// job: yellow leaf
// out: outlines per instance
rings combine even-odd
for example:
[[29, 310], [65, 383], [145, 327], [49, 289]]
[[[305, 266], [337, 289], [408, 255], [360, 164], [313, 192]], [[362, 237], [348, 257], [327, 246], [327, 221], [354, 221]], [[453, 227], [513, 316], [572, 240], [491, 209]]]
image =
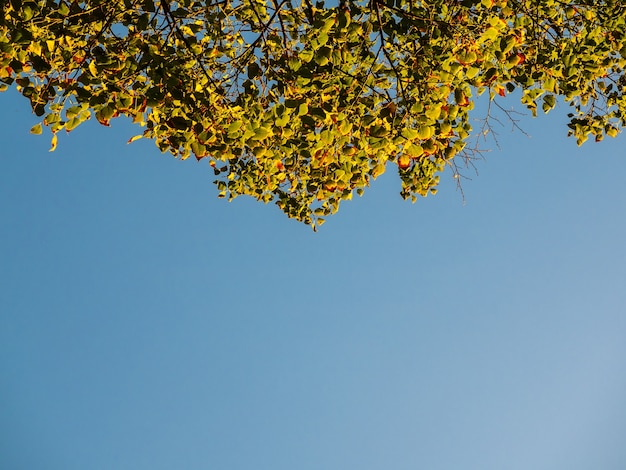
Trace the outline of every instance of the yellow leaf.
[[98, 72], [95, 62], [95, 61], [92, 60], [89, 64], [88, 68], [90, 72], [94, 77], [97, 76]]
[[299, 106], [297, 116], [301, 116], [307, 114], [309, 110], [308, 105], [307, 103], [301, 103]]
[[31, 42], [28, 47], [28, 50], [33, 53], [37, 55], [41, 55], [41, 46], [39, 43], [35, 42]]
[[381, 163], [380, 163], [373, 168], [372, 173], [372, 177], [375, 178], [376, 178], [381, 175], [385, 172], [385, 165]]
[[51, 140], [51, 147], [49, 151], [51, 152], [55, 150], [57, 146], [58, 139], [57, 134], [54, 134]]
[[429, 139], [434, 133], [434, 127], [424, 125], [417, 129], [417, 133], [419, 138], [425, 140], [425, 139]]

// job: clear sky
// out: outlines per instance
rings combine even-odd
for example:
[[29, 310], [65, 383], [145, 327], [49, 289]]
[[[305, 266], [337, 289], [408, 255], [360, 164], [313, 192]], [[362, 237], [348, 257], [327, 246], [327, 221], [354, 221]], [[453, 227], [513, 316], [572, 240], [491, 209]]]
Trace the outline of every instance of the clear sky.
[[533, 138], [501, 129], [500, 146], [478, 164], [479, 175], [464, 182], [466, 204], [448, 176], [437, 195], [412, 204], [402, 201], [394, 172], [380, 178], [364, 196], [348, 203], [316, 233], [286, 218], [276, 207], [241, 198], [231, 203], [217, 199], [209, 164], [175, 160], [146, 141], [124, 143], [139, 130], [120, 120], [107, 129], [92, 122], [61, 138], [56, 152], [48, 153], [50, 135], [32, 136], [27, 132], [37, 121], [26, 100], [9, 91], [0, 96], [0, 468], [10, 470], [346, 470], [590, 470], [626, 469], [626, 135], [579, 149], [566, 136], [563, 105], [550, 116], [522, 122]]

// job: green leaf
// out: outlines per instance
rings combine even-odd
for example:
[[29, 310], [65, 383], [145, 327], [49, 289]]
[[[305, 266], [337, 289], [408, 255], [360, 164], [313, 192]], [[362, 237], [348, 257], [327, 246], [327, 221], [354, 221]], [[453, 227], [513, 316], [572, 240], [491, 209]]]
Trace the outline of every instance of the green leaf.
[[242, 126], [243, 125], [243, 121], [234, 121], [228, 126], [226, 130], [229, 135], [233, 135], [237, 133]]
[[272, 135], [272, 130], [268, 128], [264, 127], [259, 127], [259, 128], [255, 130], [253, 137], [252, 135], [252, 140], [261, 140], [266, 138], [271, 135]]
[[328, 64], [330, 60], [332, 52], [332, 48], [324, 46], [319, 49], [315, 52], [315, 59], [316, 63], [320, 66], [324, 66]]
[[59, 5], [59, 10], [58, 8], [59, 13], [63, 16], [65, 16], [69, 15], [70, 11], [69, 7], [62, 1], [61, 1]]

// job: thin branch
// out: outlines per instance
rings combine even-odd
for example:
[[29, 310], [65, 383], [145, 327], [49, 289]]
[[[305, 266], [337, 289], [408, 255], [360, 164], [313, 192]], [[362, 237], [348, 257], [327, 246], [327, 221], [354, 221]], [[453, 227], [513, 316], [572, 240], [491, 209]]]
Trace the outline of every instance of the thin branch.
[[212, 78], [210, 74], [209, 74], [199, 56], [193, 52], [192, 47], [188, 40], [180, 30], [176, 21], [171, 12], [169, 5], [168, 0], [161, 0], [161, 4], [163, 8], [167, 22], [185, 44], [189, 52], [191, 52], [199, 65], [203, 73], [210, 83], [216, 88], [220, 87]]
[[372, 4], [376, 14], [377, 20], [379, 27], [379, 34], [381, 42], [381, 46], [384, 54], [389, 64], [393, 71], [396, 78], [396, 83], [402, 97], [404, 101], [407, 101], [403, 85], [401, 76], [389, 54], [385, 46], [385, 42], [384, 33], [382, 22], [378, 5], [378, 0], [372, 0]]
[[247, 60], [249, 55], [253, 53], [254, 49], [256, 49], [261, 41], [261, 40], [265, 41], [264, 36], [270, 27], [272, 23], [276, 17], [279, 13], [283, 5], [290, 0], [282, 0], [278, 5], [270, 18], [267, 23], [263, 25], [262, 29], [258, 36], [242, 53], [242, 54], [235, 58], [233, 60], [239, 63], [243, 60], [244, 63]]
[[[288, 36], [282, 17], [279, 12], [278, 17], [281, 29], [283, 39], [283, 43], [286, 51], [288, 48]], [[275, 10], [279, 10], [280, 9], [278, 4], [276, 0], [272, 0]]]

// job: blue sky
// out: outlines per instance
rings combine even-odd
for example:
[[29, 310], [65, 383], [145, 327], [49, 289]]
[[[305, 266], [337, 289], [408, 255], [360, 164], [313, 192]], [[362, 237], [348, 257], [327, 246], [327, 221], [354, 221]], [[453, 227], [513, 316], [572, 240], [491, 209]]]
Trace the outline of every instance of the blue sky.
[[500, 146], [478, 164], [479, 175], [464, 182], [465, 205], [451, 178], [445, 178], [438, 195], [411, 204], [401, 201], [394, 172], [384, 176], [362, 197], [349, 202], [317, 232], [285, 218], [277, 208], [242, 198], [231, 203], [217, 199], [208, 164], [162, 156], [151, 142], [124, 143], [139, 131], [121, 120], [108, 129], [91, 122], [59, 140], [58, 151], [48, 154], [49, 136], [30, 136], [28, 131], [37, 121], [25, 100], [12, 91], [1, 95], [0, 156], [0, 468], [15, 470], [318, 469], [539, 470], [626, 469], [626, 247], [625, 136], [580, 148], [565, 136], [564, 105], [550, 116], [522, 122], [533, 138], [501, 129]]

